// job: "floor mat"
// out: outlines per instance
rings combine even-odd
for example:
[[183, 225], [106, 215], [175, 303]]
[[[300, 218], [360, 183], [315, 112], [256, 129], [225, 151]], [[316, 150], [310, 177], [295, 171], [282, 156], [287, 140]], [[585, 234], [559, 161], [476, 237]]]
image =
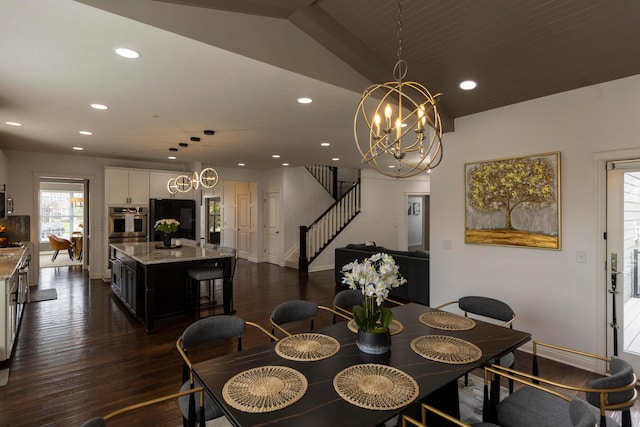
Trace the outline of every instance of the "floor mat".
[[49, 300], [53, 300], [57, 299], [57, 292], [55, 288], [50, 289], [34, 289], [30, 291], [30, 303]]

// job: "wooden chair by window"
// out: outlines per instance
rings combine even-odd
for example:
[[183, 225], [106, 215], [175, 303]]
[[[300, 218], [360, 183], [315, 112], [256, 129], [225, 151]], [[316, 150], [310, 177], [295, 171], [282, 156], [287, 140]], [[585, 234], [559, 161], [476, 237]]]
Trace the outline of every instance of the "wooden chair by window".
[[51, 234], [48, 235], [51, 248], [54, 252], [53, 256], [51, 261], [54, 262], [57, 257], [60, 250], [66, 250], [68, 253], [71, 260], [73, 260], [73, 246], [70, 241], [64, 238]]
[[[203, 408], [204, 402], [204, 387], [198, 387], [182, 392], [180, 392], [131, 405], [112, 412], [102, 417], [96, 417], [88, 420], [80, 426], [83, 427], [107, 427], [108, 423], [106, 422], [113, 418], [131, 411], [150, 406], [169, 400], [179, 398], [188, 395], [198, 394], [198, 399], [200, 408]], [[202, 417], [199, 421], [199, 427], [205, 427], [205, 422]], [[200, 414], [204, 414], [204, 411], [200, 410]]]
[[[582, 398], [567, 394], [572, 393], [585, 396], [585, 400], [594, 416], [599, 417], [599, 426], [620, 426], [612, 419], [606, 415], [606, 411], [622, 411], [622, 427], [631, 427], [630, 409], [634, 404], [637, 397], [636, 378], [630, 363], [616, 357], [608, 358], [564, 347], [538, 342], [533, 342], [534, 364], [533, 375], [496, 365], [485, 367], [485, 419], [495, 420], [502, 427], [531, 427], [544, 425], [563, 426], [572, 426], [570, 418], [570, 401]], [[537, 359], [538, 347], [548, 347], [557, 352], [566, 352], [607, 362], [609, 375], [590, 381], [584, 385], [564, 384], [538, 376]], [[488, 382], [495, 381], [496, 376], [505, 377], [525, 385], [501, 401], [498, 393], [487, 393]]]

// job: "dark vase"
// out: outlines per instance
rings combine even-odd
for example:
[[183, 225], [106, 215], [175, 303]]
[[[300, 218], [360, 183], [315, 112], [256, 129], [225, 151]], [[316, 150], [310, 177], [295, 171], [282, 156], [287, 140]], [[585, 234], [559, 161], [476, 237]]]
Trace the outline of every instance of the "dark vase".
[[163, 240], [164, 246], [169, 247], [171, 246], [171, 234], [167, 233], [163, 233]]
[[391, 337], [390, 332], [388, 329], [384, 332], [367, 332], [358, 330], [356, 338], [356, 344], [359, 350], [368, 354], [383, 354], [391, 350]]

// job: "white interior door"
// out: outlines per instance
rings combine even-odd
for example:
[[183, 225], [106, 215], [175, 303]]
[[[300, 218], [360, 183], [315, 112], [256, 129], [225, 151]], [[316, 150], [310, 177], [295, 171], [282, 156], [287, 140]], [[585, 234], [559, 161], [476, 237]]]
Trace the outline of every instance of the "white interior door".
[[640, 371], [640, 287], [638, 269], [638, 259], [640, 251], [640, 162], [627, 162], [612, 162], [608, 165], [607, 180], [607, 267], [606, 271], [607, 291], [607, 346], [609, 355], [616, 355], [630, 362], [636, 371]]
[[280, 195], [279, 191], [271, 191], [265, 193], [265, 260], [270, 263], [276, 264], [280, 263], [279, 249], [280, 235], [280, 216], [279, 211], [280, 199]]
[[247, 259], [249, 254], [249, 247], [250, 243], [249, 238], [250, 227], [249, 194], [239, 194], [237, 204], [237, 216], [238, 236], [237, 240], [238, 258]]

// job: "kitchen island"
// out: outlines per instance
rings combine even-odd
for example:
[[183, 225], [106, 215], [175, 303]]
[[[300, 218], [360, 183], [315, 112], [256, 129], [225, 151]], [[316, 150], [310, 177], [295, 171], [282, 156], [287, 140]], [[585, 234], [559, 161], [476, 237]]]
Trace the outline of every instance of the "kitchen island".
[[223, 290], [223, 309], [225, 314], [233, 314], [232, 264], [235, 255], [211, 249], [191, 246], [183, 246], [172, 248], [163, 248], [161, 242], [110, 243], [111, 286], [114, 293], [131, 313], [145, 325], [147, 333], [153, 332], [156, 318], [187, 312], [192, 308], [191, 300], [192, 296], [186, 274], [186, 269], [195, 266], [209, 265], [215, 262], [224, 268]]

